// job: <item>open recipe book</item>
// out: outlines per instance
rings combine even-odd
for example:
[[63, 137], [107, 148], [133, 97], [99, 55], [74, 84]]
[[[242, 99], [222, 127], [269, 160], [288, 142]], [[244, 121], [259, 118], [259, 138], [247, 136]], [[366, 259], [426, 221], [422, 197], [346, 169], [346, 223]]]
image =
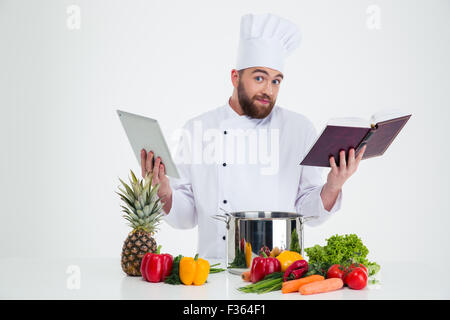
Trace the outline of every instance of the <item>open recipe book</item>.
[[304, 165], [326, 167], [330, 167], [329, 158], [333, 155], [337, 165], [339, 166], [339, 152], [343, 149], [348, 157], [348, 150], [353, 147], [357, 155], [365, 143], [367, 146], [362, 159], [365, 159], [382, 155], [387, 149], [412, 115], [394, 110], [389, 110], [376, 113], [368, 120], [354, 117], [334, 118], [330, 119], [325, 127], [300, 164]]

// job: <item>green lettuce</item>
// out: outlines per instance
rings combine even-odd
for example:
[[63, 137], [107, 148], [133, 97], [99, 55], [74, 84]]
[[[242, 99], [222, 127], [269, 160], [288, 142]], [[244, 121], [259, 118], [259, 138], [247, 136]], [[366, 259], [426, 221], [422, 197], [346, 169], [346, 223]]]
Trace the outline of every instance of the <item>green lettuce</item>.
[[327, 244], [324, 246], [317, 245], [304, 249], [308, 257], [308, 263], [310, 266], [309, 274], [320, 274], [324, 275], [330, 266], [334, 264], [347, 265], [354, 263], [360, 263], [367, 267], [369, 276], [376, 274], [380, 270], [380, 266], [374, 262], [370, 262], [367, 258], [369, 251], [360, 238], [355, 234], [350, 234], [346, 235], [335, 235], [326, 240]]

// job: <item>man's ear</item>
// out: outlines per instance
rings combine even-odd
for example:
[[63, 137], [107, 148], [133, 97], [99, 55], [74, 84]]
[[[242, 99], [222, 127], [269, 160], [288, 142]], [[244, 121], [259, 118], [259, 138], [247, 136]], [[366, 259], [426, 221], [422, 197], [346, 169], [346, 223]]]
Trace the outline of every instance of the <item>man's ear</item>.
[[237, 88], [238, 87], [239, 79], [239, 74], [238, 70], [234, 69], [232, 69], [231, 72], [231, 81], [234, 88]]

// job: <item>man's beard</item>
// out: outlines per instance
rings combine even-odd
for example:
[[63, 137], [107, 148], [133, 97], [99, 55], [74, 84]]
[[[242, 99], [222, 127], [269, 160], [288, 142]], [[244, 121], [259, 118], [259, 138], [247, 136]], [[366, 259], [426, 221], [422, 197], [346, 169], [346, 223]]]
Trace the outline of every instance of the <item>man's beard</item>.
[[[237, 88], [238, 98], [239, 103], [245, 115], [246, 115], [252, 118], [262, 119], [268, 116], [272, 110], [274, 106], [275, 102], [271, 98], [264, 94], [260, 95], [257, 95], [252, 98], [249, 97], [246, 92], [242, 82], [240, 80]], [[256, 99], [262, 99], [271, 101], [267, 107], [259, 107], [255, 105]]]

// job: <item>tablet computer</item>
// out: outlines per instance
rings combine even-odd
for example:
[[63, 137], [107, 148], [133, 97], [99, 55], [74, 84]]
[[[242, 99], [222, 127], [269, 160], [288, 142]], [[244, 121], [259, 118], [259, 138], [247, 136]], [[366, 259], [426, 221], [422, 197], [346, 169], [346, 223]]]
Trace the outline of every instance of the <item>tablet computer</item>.
[[171, 156], [170, 151], [162, 133], [161, 129], [157, 120], [135, 114], [129, 113], [117, 109], [117, 113], [131, 145], [140, 166], [141, 166], [141, 150], [144, 149], [148, 152], [152, 150], [154, 154], [154, 160], [159, 156], [161, 158], [166, 170], [166, 175], [176, 178], [180, 177], [176, 166]]

